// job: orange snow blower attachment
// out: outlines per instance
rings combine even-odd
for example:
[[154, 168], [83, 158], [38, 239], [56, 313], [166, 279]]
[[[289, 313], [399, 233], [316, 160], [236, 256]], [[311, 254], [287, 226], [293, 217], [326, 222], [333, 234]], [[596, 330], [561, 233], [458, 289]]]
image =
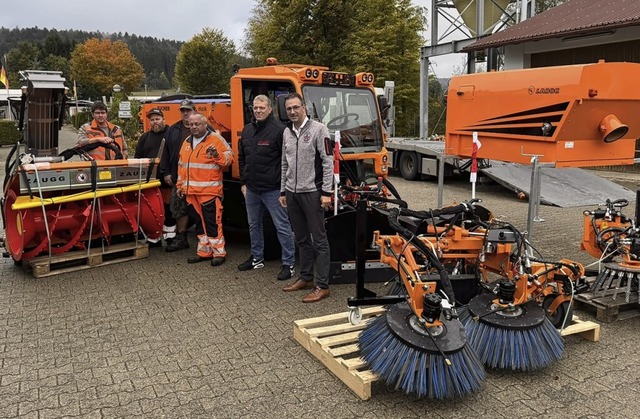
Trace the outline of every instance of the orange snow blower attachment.
[[640, 113], [640, 85], [629, 81], [640, 79], [640, 63], [606, 63], [602, 61], [596, 64], [577, 65], [494, 72], [465, 75], [452, 78], [448, 92], [447, 108], [446, 154], [471, 157], [473, 149], [472, 138], [473, 132], [477, 132], [482, 145], [476, 157], [528, 164], [533, 155], [539, 156], [540, 163], [554, 163], [558, 167], [583, 167], [609, 165], [633, 164], [635, 141], [640, 135], [640, 125], [636, 116]]
[[[23, 133], [23, 140], [11, 149], [5, 165], [6, 174], [3, 187], [2, 212], [6, 236], [5, 247], [15, 261], [29, 261], [40, 255], [57, 255], [73, 250], [85, 250], [92, 247], [105, 248], [111, 244], [136, 241], [138, 235], [153, 239], [161, 238], [164, 204], [159, 189], [160, 183], [156, 178], [156, 169], [160, 159], [123, 159], [118, 149], [116, 160], [94, 161], [82, 147], [75, 147], [58, 154], [58, 131], [62, 125], [65, 96], [64, 80], [60, 72], [30, 71], [20, 72], [26, 84], [23, 90], [19, 127]], [[66, 161], [75, 155], [87, 158], [91, 161]]]

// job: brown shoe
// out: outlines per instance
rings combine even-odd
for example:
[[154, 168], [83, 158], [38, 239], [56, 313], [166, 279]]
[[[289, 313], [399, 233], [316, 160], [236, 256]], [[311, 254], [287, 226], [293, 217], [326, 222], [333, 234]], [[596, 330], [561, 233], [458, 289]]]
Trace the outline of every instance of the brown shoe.
[[309, 281], [305, 281], [300, 278], [298, 278], [294, 283], [287, 286], [283, 287], [283, 291], [288, 292], [301, 290], [306, 289], [311, 289], [315, 286], [313, 280]]
[[302, 302], [305, 303], [310, 303], [317, 302], [323, 299], [328, 297], [330, 294], [330, 290], [328, 289], [322, 289], [318, 287], [315, 287], [308, 295], [303, 298]]

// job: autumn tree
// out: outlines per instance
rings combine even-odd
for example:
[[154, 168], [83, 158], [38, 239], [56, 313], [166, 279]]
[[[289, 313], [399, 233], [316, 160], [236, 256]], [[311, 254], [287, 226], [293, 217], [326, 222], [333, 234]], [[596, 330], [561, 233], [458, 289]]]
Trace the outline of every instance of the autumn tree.
[[183, 45], [178, 54], [176, 61], [174, 85], [178, 85], [183, 92], [194, 94], [212, 94], [229, 92], [229, 79], [232, 75], [233, 58], [236, 54], [235, 44], [223, 35], [221, 30], [206, 28]]
[[83, 97], [109, 95], [115, 84], [121, 85], [125, 92], [129, 92], [139, 87], [144, 78], [144, 70], [123, 41], [117, 41], [113, 42], [107, 39], [103, 40], [92, 38], [83, 43], [77, 45], [71, 54], [71, 74], [73, 79], [77, 81], [79, 90]]
[[245, 32], [245, 49], [261, 63], [266, 57], [273, 56], [283, 63], [294, 62], [328, 66], [334, 70], [351, 72], [372, 71], [376, 77], [376, 85], [382, 87], [386, 80], [395, 80], [396, 131], [400, 136], [417, 134], [415, 119], [419, 112], [419, 96], [420, 74], [419, 59], [420, 47], [425, 44], [420, 35], [426, 24], [424, 9], [412, 5], [411, 0], [363, 0], [341, 1], [315, 0], [257, 0]]

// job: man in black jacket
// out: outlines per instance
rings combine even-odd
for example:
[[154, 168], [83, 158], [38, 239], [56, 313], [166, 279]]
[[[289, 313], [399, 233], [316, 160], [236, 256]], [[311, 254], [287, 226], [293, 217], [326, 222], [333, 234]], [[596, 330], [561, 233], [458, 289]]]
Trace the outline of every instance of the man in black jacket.
[[183, 142], [191, 134], [190, 130], [189, 117], [196, 112], [192, 101], [188, 99], [184, 99], [180, 104], [181, 120], [170, 126], [167, 132], [164, 152], [161, 161], [159, 169], [161, 175], [164, 182], [172, 187], [170, 210], [172, 214], [176, 219], [177, 233], [175, 238], [172, 243], [164, 249], [168, 252], [173, 252], [189, 248], [189, 244], [187, 238], [187, 230], [189, 223], [188, 207], [185, 200], [179, 197], [175, 193], [175, 184], [177, 180], [178, 163], [180, 150]]
[[[140, 137], [136, 146], [134, 158], [154, 158], [158, 157], [159, 151], [167, 132], [168, 128], [165, 122], [164, 115], [161, 109], [157, 108], [152, 108], [146, 115], [150, 122], [151, 128]], [[164, 207], [163, 238], [168, 246], [175, 236], [176, 220], [172, 215], [169, 206], [169, 201], [171, 188], [170, 184], [164, 183], [159, 167], [157, 170], [157, 178], [161, 180], [161, 191], [164, 202]], [[148, 238], [151, 247], [161, 246], [160, 238], [155, 240]]]
[[279, 281], [290, 279], [294, 273], [295, 251], [293, 236], [287, 212], [279, 203], [281, 176], [282, 136], [284, 125], [273, 117], [271, 104], [269, 98], [264, 95], [257, 95], [253, 101], [253, 110], [255, 121], [245, 126], [242, 133], [238, 149], [238, 156], [241, 184], [241, 190], [245, 198], [250, 231], [251, 249], [251, 256], [237, 268], [241, 271], [245, 271], [264, 267], [264, 252], [263, 217], [265, 207], [269, 212], [277, 231], [277, 235], [282, 249], [282, 267], [277, 277]]

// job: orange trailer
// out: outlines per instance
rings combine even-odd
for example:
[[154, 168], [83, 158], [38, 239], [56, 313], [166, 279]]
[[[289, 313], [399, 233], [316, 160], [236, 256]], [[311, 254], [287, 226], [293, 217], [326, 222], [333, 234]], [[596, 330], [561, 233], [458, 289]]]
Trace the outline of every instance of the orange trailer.
[[528, 164], [532, 155], [538, 155], [540, 163], [554, 163], [556, 167], [580, 167], [633, 164], [636, 138], [640, 137], [640, 85], [636, 82], [640, 77], [640, 63], [607, 63], [601, 61], [595, 64], [576, 65], [472, 74], [452, 78], [447, 98], [446, 154], [464, 157], [472, 157], [472, 132], [477, 132], [482, 145], [477, 154], [478, 158]]

